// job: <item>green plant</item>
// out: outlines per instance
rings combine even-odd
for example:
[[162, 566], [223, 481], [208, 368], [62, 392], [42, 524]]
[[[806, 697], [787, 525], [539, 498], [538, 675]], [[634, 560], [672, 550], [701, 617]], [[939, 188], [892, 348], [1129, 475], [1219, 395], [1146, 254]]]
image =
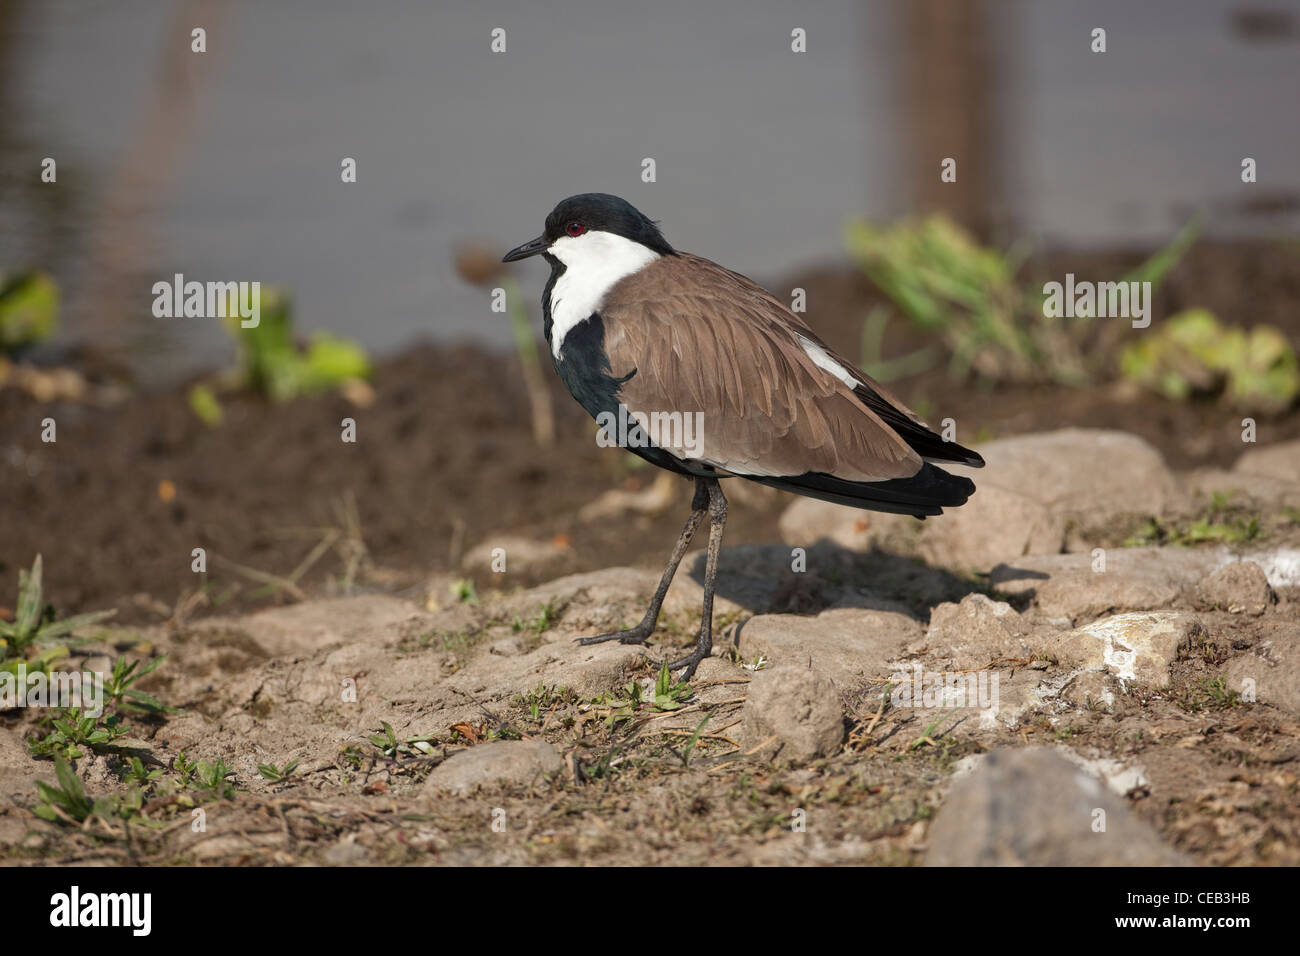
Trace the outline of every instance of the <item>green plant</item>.
[[50, 732], [42, 739], [33, 741], [28, 745], [31, 753], [35, 757], [50, 756], [71, 760], [78, 759], [84, 755], [82, 748], [93, 750], [107, 747], [125, 736], [125, 730], [116, 714], [99, 717], [86, 716], [77, 708], [66, 708], [49, 717]]
[[131, 780], [143, 786], [151, 785], [156, 780], [162, 776], [163, 771], [159, 768], [146, 769], [140, 758], [132, 755], [126, 762], [126, 777]]
[[59, 294], [54, 281], [42, 273], [32, 272], [8, 277], [0, 276], [0, 353], [15, 351], [21, 347], [43, 341], [51, 337], [57, 325]]
[[52, 606], [43, 604], [42, 559], [38, 553], [30, 572], [19, 570], [19, 592], [14, 622], [0, 621], [0, 669], [16, 674], [19, 661], [26, 664], [30, 670], [33, 663], [47, 667], [53, 659], [66, 655], [67, 648], [57, 648], [54, 654], [47, 653], [32, 661], [27, 658], [31, 649], [48, 649], [57, 640], [114, 615], [115, 610], [93, 612], [57, 620]]
[[679, 709], [692, 695], [692, 689], [688, 683], [675, 682], [666, 662], [662, 665], [656, 680], [653, 696], [649, 703], [654, 711], [670, 711]]
[[350, 380], [367, 378], [371, 371], [370, 359], [359, 345], [324, 332], [316, 332], [304, 352], [294, 343], [292, 307], [288, 295], [272, 288], [261, 291], [258, 304], [259, 320], [256, 326], [244, 328], [239, 314], [229, 315], [223, 323], [237, 344], [238, 360], [234, 376], [236, 385], [257, 391], [275, 400], [282, 400], [335, 388]]
[[[941, 339], [950, 354], [949, 374], [960, 382], [973, 375], [994, 382], [1052, 382], [1077, 385], [1092, 381], [1100, 367], [1089, 355], [1088, 340], [1096, 329], [1090, 322], [1052, 317], [1045, 313], [1043, 289], [1021, 284], [1016, 277], [1024, 260], [1021, 251], [1005, 253], [979, 245], [968, 233], [940, 215], [918, 221], [909, 220], [881, 229], [864, 222], [850, 223], [845, 237], [849, 249], [873, 281], [914, 326]], [[887, 378], [927, 369], [936, 357], [923, 350], [886, 363], [879, 351], [887, 316], [868, 317], [864, 333], [864, 362]], [[1195, 240], [1197, 228], [1190, 223], [1173, 241], [1120, 280], [1159, 283]]]
[[110, 809], [106, 802], [92, 801], [86, 794], [82, 783], [66, 760], [61, 757], [55, 757], [56, 776], [59, 786], [55, 787], [40, 781], [36, 784], [41, 803], [33, 808], [33, 813], [40, 818], [52, 822], [60, 822], [72, 824], [81, 824], [94, 814], [106, 812]]
[[704, 728], [711, 718], [711, 715], [706, 714], [686, 742], [681, 752], [674, 750], [673, 751], [682, 761], [684, 767], [689, 767], [689, 759], [700, 738]]
[[222, 758], [212, 762], [200, 762], [194, 766], [189, 782], [191, 788], [207, 796], [218, 799], [228, 799], [235, 795], [235, 785], [227, 779], [235, 774], [233, 769], [228, 766]]
[[258, 764], [258, 773], [265, 779], [272, 782], [286, 782], [293, 774], [299, 764], [299, 760], [293, 760], [280, 769], [272, 763]]
[[1249, 330], [1223, 326], [1209, 310], [1190, 309], [1167, 319], [1160, 327], [1124, 348], [1120, 357], [1120, 371], [1127, 378], [1170, 399], [1185, 400], [1198, 394], [1218, 394], [1225, 403], [1243, 412], [1280, 412], [1289, 408], [1300, 394], [1300, 367], [1295, 350], [1280, 329], [1262, 324]]
[[675, 683], [666, 663], [660, 669], [653, 687], [647, 691], [640, 682], [634, 680], [624, 685], [619, 692], [604, 694], [594, 700], [593, 704], [599, 707], [607, 707], [611, 710], [606, 716], [607, 724], [611, 727], [634, 716], [645, 705], [655, 712], [666, 712], [680, 709], [692, 695], [693, 691], [688, 683]]
[[542, 684], [540, 681], [536, 688], [526, 694], [520, 695], [516, 698], [516, 703], [526, 710], [531, 721], [535, 723], [539, 722], [542, 710], [555, 705], [573, 703], [577, 701], [577, 695], [570, 689], [566, 687]]
[[411, 755], [424, 755], [430, 753], [433, 749], [430, 743], [434, 738], [434, 734], [410, 736], [399, 741], [390, 723], [381, 722], [382, 728], [381, 732], [370, 735], [369, 740], [385, 757], [394, 758], [402, 754]]
[[104, 688], [110, 705], [140, 714], [153, 715], [175, 710], [164, 705], [154, 697], [132, 687], [135, 683], [158, 668], [166, 658], [166, 654], [162, 654], [142, 666], [139, 660], [128, 662], [125, 657], [120, 657], [115, 660], [112, 671], [105, 683]]
[[212, 387], [206, 384], [201, 383], [193, 385], [186, 396], [191, 409], [202, 422], [209, 427], [218, 427], [224, 419], [224, 413], [221, 403]]
[[512, 622], [512, 633], [518, 633], [526, 628], [540, 636], [554, 624], [558, 616], [555, 607], [550, 603], [545, 603], [540, 606], [539, 614], [525, 621], [516, 615]]
[[457, 579], [451, 583], [450, 587], [453, 595], [458, 603], [478, 604], [479, 600], [474, 582], [469, 579]]

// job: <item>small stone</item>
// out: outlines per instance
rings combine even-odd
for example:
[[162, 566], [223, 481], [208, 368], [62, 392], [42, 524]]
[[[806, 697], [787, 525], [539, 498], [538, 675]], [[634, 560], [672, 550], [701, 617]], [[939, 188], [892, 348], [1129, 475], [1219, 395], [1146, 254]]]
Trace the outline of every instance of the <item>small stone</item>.
[[[989, 753], [963, 778], [954, 782], [929, 831], [926, 866], [1158, 866], [1186, 864], [1185, 857], [1164, 843], [1149, 825], [1135, 817], [1125, 802], [1096, 777], [1050, 748], [1033, 747], [1017, 749], [1003, 748]], [[1137, 777], [1124, 777], [1125, 785]]]
[[990, 575], [990, 584], [1000, 593], [1029, 598], [1042, 616], [1080, 623], [1108, 613], [1160, 609], [1172, 603], [1184, 591], [1229, 558], [1223, 549], [1148, 548], [1109, 549], [1095, 558], [1091, 552], [1028, 557], [995, 566]]
[[1111, 680], [1106, 671], [1099, 669], [1086, 669], [1078, 672], [1062, 690], [1061, 696], [1074, 706], [1088, 710], [1113, 710], [1115, 701], [1114, 691], [1111, 686]]
[[786, 665], [757, 672], [749, 686], [743, 712], [743, 745], [746, 750], [762, 745], [761, 754], [767, 759], [785, 765], [800, 765], [838, 752], [844, 740], [844, 720], [839, 699], [833, 683], [821, 674], [806, 667]]
[[761, 657], [777, 665], [787, 664], [805, 666], [809, 664], [825, 677], [845, 685], [863, 677], [885, 676], [891, 671], [887, 663], [899, 658], [908, 644], [922, 638], [920, 622], [900, 612], [860, 608], [841, 608], [825, 611], [814, 617], [783, 614], [760, 615], [749, 619], [739, 631], [738, 652], [747, 663]]
[[1233, 470], [1244, 474], [1265, 476], [1294, 484], [1300, 480], [1300, 438], [1288, 441], [1272, 443], [1248, 450], [1238, 459]]
[[1291, 639], [1272, 639], [1261, 642], [1254, 651], [1231, 661], [1224, 670], [1224, 687], [1239, 694], [1248, 702], [1255, 700], [1281, 708], [1300, 716], [1300, 646], [1291, 635]]
[[1061, 635], [1053, 642], [1057, 655], [1080, 663], [1085, 667], [1103, 667], [1124, 683], [1132, 681], [1158, 688], [1169, 687], [1171, 666], [1183, 652], [1205, 644], [1208, 640], [1207, 631], [1195, 615], [1179, 611], [1160, 611], [1112, 615]]
[[1224, 610], [1234, 614], [1261, 615], [1277, 598], [1262, 567], [1253, 561], [1238, 561], [1227, 565], [1203, 578], [1197, 586], [1198, 601], [1202, 606]]
[[951, 660], [953, 667], [958, 670], [982, 668], [991, 662], [1005, 658], [1028, 658], [1032, 653], [1026, 638], [1031, 629], [1008, 603], [993, 600], [981, 593], [967, 594], [959, 603], [941, 603], [932, 610], [930, 625], [923, 642], [916, 643], [908, 649], [918, 653], [923, 646], [929, 654]]
[[571, 564], [574, 552], [561, 541], [540, 541], [517, 535], [501, 535], [482, 542], [468, 551], [461, 561], [462, 572], [478, 575], [508, 584], [524, 578], [539, 578], [554, 574]]
[[564, 771], [564, 762], [560, 754], [548, 742], [536, 740], [496, 741], [483, 744], [453, 755], [437, 767], [425, 780], [424, 791], [447, 791], [459, 794], [470, 793], [480, 786], [499, 784], [528, 785]]

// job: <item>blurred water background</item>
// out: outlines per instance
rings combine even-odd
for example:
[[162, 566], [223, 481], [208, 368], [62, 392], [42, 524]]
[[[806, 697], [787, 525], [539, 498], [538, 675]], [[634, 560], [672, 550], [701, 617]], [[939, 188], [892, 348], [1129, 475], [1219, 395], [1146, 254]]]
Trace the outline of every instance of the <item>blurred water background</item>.
[[[842, 259], [843, 223], [853, 214], [888, 220], [934, 200], [940, 155], [960, 155], [957, 214], [994, 239], [1076, 247], [1156, 245], [1199, 211], [1211, 237], [1289, 235], [1300, 225], [1300, 6], [1203, 0], [939, 3], [937, 18], [901, 2], [726, 0], [721, 2], [572, 0], [481, 3], [290, 0], [0, 0], [0, 270], [34, 266], [54, 274], [66, 294], [63, 339], [99, 340], [119, 347], [145, 381], [164, 382], [225, 361], [231, 344], [213, 321], [152, 319], [150, 285], [177, 272], [198, 280], [258, 279], [292, 291], [299, 328], [344, 333], [383, 355], [418, 339], [509, 345], [509, 326], [452, 268], [452, 251], [461, 241], [484, 240], [505, 247], [536, 236], [551, 205], [570, 193], [597, 190], [620, 194], [663, 223], [670, 241], [763, 280]], [[1245, 192], [1238, 176], [1244, 155], [1258, 160], [1260, 182]], [[980, 38], [960, 57], [950, 56], [952, 38], [975, 30]], [[208, 29], [207, 54], [188, 52], [193, 26]], [[57, 159], [58, 185], [40, 183], [40, 162]], [[358, 182], [340, 182], [341, 158], [357, 159]], [[1107, 53], [1089, 51], [1092, 28], [1107, 28]], [[491, 30], [506, 30], [506, 53], [490, 52]], [[807, 53], [790, 51], [794, 28], [807, 30]], [[657, 182], [640, 181], [644, 157], [657, 161]]]

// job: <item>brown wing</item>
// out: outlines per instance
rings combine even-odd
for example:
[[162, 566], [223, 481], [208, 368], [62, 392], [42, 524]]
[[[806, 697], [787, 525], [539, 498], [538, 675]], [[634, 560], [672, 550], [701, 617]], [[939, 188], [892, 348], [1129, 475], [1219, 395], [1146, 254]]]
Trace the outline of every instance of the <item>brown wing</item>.
[[[799, 337], [824, 350], [860, 382], [876, 384], [831, 353], [802, 321], [758, 285], [705, 259], [686, 255], [663, 257], [612, 288], [601, 311], [612, 375], [631, 376], [622, 387], [621, 399], [631, 412], [701, 413], [697, 453], [691, 456], [681, 442], [656, 441], [681, 458], [694, 457], [720, 468], [742, 475], [789, 476], [817, 471], [850, 481], [877, 481], [914, 476], [922, 467], [922, 456], [856, 394], [855, 389], [813, 361]], [[902, 421], [918, 422], [903, 406], [889, 403], [889, 410]]]

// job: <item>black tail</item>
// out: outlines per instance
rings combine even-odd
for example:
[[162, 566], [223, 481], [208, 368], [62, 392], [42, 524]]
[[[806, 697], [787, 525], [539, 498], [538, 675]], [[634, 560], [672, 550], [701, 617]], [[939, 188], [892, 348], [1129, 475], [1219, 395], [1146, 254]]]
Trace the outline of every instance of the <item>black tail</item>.
[[915, 476], [876, 482], [853, 482], [822, 473], [809, 472], [799, 476], [779, 477], [742, 476], [754, 481], [783, 490], [852, 507], [882, 512], [911, 515], [919, 518], [941, 514], [944, 507], [957, 507], [965, 503], [976, 487], [969, 478], [954, 475], [926, 462]]

